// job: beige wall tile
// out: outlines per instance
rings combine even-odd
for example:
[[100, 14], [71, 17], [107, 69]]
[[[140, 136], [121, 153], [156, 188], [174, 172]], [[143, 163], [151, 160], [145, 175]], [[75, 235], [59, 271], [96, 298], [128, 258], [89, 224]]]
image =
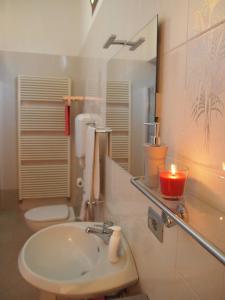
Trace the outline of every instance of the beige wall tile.
[[[225, 247], [224, 233], [225, 229], [225, 220], [224, 213], [213, 207], [211, 203], [207, 205], [206, 201], [197, 200], [196, 197], [191, 197], [189, 194], [186, 198], [185, 205], [187, 210], [188, 224], [203, 236], [207, 237], [206, 238], [220, 249], [224, 251]], [[210, 190], [206, 189], [206, 193]], [[204, 199], [206, 198], [201, 198]]]
[[187, 93], [185, 105], [184, 130], [184, 134], [182, 155], [186, 160], [191, 168], [192, 185], [189, 186], [196, 195], [208, 201], [220, 209], [225, 210], [224, 195], [225, 191], [224, 178], [224, 170], [222, 170], [222, 164], [225, 159], [224, 151], [225, 147], [224, 131], [225, 127], [225, 78], [224, 73], [225, 59], [223, 54], [225, 41], [225, 25], [220, 25], [214, 29], [187, 43], [187, 72], [186, 89]]
[[225, 147], [224, 131], [225, 127], [225, 77], [224, 73], [225, 61], [224, 53], [225, 39], [225, 25], [221, 25], [215, 29], [188, 43], [187, 52], [187, 97], [185, 111], [185, 148], [183, 154], [195, 161], [220, 170], [222, 167], [222, 163], [225, 159], [224, 151]]
[[225, 1], [223, 0], [207, 0], [209, 1], [201, 0], [190, 0], [189, 3], [189, 7], [188, 30], [188, 38], [191, 38], [196, 35], [208, 29], [225, 20]]
[[215, 299], [213, 300], [221, 299], [223, 291], [223, 284], [224, 266], [220, 263], [210, 254], [200, 246], [190, 237], [184, 233], [182, 229], [179, 229], [178, 240], [177, 259], [177, 263], [176, 267], [177, 271], [184, 279], [187, 283], [198, 295], [200, 299], [208, 300]]
[[217, 212], [225, 212], [225, 202], [224, 198], [225, 188], [225, 182], [224, 171], [212, 167], [208, 167], [198, 163], [195, 161], [193, 162], [189, 160], [184, 160], [186, 165], [188, 163], [189, 171], [189, 176], [187, 185], [188, 189], [194, 197], [200, 199], [209, 203], [213, 207], [219, 211]]

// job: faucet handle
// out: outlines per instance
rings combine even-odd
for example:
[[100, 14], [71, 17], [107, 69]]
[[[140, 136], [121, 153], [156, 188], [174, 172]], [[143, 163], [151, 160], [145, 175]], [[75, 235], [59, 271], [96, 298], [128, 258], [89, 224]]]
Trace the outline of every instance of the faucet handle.
[[110, 227], [114, 225], [114, 223], [110, 221], [105, 221], [107, 222], [104, 222], [100, 224], [94, 224], [94, 227], [107, 227], [105, 228]]
[[111, 227], [115, 224], [113, 222], [109, 221], [105, 222], [103, 224], [103, 232], [109, 234], [110, 234], [114, 231], [109, 227]]
[[111, 221], [107, 221], [103, 223], [103, 227], [110, 227], [114, 225], [115, 224]]
[[112, 233], [112, 231], [109, 227], [113, 226], [114, 224], [114, 223], [110, 221], [107, 221], [101, 224], [95, 224], [94, 227], [98, 227], [102, 228], [102, 232], [105, 233]]

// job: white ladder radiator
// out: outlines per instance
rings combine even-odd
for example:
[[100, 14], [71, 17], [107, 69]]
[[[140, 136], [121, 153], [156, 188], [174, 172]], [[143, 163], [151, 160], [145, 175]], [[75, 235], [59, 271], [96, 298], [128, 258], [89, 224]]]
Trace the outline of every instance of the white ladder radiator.
[[50, 198], [59, 198], [70, 197], [70, 141], [70, 137], [64, 135], [64, 103], [62, 100], [63, 96], [71, 94], [71, 82], [69, 78], [61, 78], [25, 76], [21, 75], [18, 78], [18, 159], [19, 196], [19, 200], [29, 199]]
[[131, 83], [128, 81], [107, 81], [106, 102], [106, 126], [112, 128], [112, 159], [118, 163], [121, 167], [129, 171], [130, 167], [130, 121], [131, 99]]

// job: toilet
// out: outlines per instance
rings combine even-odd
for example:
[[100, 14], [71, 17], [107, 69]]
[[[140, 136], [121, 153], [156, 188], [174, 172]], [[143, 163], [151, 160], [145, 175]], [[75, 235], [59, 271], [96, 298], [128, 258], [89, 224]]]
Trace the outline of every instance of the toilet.
[[65, 205], [49, 205], [47, 206], [42, 206], [30, 209], [24, 215], [25, 220], [29, 228], [34, 232], [46, 227], [57, 224], [62, 223], [74, 222], [76, 218], [74, 212], [73, 207]]
[[[25, 220], [29, 228], [34, 232], [46, 227], [57, 224], [62, 223], [73, 222], [77, 220], [74, 213], [73, 207], [65, 205], [57, 204], [59, 205], [54, 205], [42, 206], [30, 209], [24, 215]], [[75, 119], [76, 151], [76, 156], [78, 159], [81, 166], [84, 167], [84, 162], [83, 164], [85, 154], [86, 140], [86, 134], [87, 124], [92, 123], [99, 124], [99, 116], [92, 114], [79, 114]]]

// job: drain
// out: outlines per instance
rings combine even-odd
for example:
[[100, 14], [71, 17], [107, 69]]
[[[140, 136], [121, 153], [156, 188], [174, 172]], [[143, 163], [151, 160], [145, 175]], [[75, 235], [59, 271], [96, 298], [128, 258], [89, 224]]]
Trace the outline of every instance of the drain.
[[85, 271], [81, 272], [80, 276], [82, 276], [86, 274], [87, 272], [88, 274], [88, 271]]

